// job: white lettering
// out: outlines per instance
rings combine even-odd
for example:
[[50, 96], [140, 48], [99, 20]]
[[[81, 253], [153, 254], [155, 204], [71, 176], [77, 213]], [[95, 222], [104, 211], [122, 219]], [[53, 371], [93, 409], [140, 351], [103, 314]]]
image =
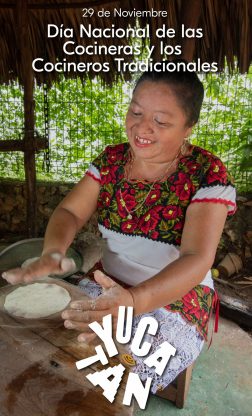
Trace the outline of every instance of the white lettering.
[[155, 371], [158, 375], [162, 375], [166, 367], [171, 356], [174, 356], [176, 352], [176, 349], [170, 344], [166, 341], [164, 341], [155, 352], [144, 360], [144, 363], [149, 367], [155, 367]]
[[[144, 336], [145, 332], [150, 333], [148, 334], [155, 335], [156, 333], [158, 328], [158, 324], [157, 320], [152, 317], [147, 316], [141, 319], [138, 326], [131, 344], [131, 349], [134, 354], [138, 356], [146, 356], [148, 353], [151, 347], [151, 343], [147, 342], [148, 341], [143, 342], [141, 348], [140, 346]], [[149, 325], [148, 331], [146, 331], [146, 329]]]
[[[119, 307], [118, 318], [117, 323], [116, 338], [119, 343], [124, 344], [128, 343], [130, 340], [132, 331], [133, 311], [133, 307], [128, 307], [127, 309], [127, 313], [126, 324], [124, 324], [125, 320], [125, 306], [121, 306]], [[125, 326], [125, 330], [124, 332], [124, 328]]]
[[132, 398], [133, 395], [136, 399], [140, 408], [145, 409], [150, 389], [152, 379], [149, 376], [146, 381], [145, 386], [142, 383], [138, 375], [138, 374], [133, 373], [129, 373], [129, 374], [125, 391], [123, 400], [123, 404], [126, 405], [130, 406]]
[[[111, 367], [102, 371], [89, 374], [86, 376], [91, 383], [95, 386], [100, 385], [104, 391], [103, 390], [103, 394], [111, 403], [113, 402], [121, 381], [125, 368], [122, 364], [119, 364], [119, 365]], [[112, 374], [114, 376], [112, 380], [110, 382], [109, 378], [110, 378]]]
[[89, 326], [99, 337], [104, 343], [108, 353], [109, 357], [112, 357], [118, 354], [118, 351], [112, 337], [112, 316], [113, 315], [109, 314], [102, 318], [103, 319], [102, 324], [103, 322], [103, 327], [97, 322], [96, 321], [90, 324], [89, 325]]
[[78, 370], [80, 370], [87, 367], [96, 362], [99, 361], [104, 365], [108, 364], [108, 360], [105, 354], [101, 345], [97, 346], [95, 348], [97, 355], [92, 356], [78, 361], [76, 362], [76, 366]]

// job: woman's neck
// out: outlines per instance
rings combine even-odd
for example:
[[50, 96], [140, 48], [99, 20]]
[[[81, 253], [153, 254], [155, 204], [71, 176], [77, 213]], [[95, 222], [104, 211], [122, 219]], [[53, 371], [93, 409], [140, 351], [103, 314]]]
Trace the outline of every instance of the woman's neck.
[[182, 154], [180, 148], [171, 160], [170, 157], [167, 161], [160, 160], [152, 160], [144, 159], [131, 155], [127, 164], [126, 171], [127, 175], [127, 179], [145, 180], [150, 182], [162, 180], [169, 176], [176, 171], [178, 163], [181, 157], [186, 156], [191, 154], [192, 150], [192, 146], [188, 143], [184, 148]]

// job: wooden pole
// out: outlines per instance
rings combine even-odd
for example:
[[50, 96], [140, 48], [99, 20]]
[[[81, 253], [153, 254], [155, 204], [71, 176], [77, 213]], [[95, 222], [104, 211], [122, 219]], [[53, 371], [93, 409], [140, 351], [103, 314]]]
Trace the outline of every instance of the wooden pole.
[[[182, 2], [181, 17], [181, 25], [184, 24], [185, 28], [190, 28], [197, 29], [202, 9], [202, 0], [185, 0]], [[194, 56], [195, 48], [195, 38], [186, 38], [186, 37], [182, 39], [182, 53], [181, 58], [182, 58], [188, 61], [192, 61]]]
[[32, 62], [31, 47], [29, 35], [29, 14], [27, 4], [27, 0], [19, 0], [17, 3], [17, 12], [19, 40], [18, 42], [19, 55], [21, 74], [21, 79], [24, 89], [24, 138], [23, 142], [24, 146], [24, 163], [26, 184], [27, 216], [27, 231], [28, 237], [36, 237], [36, 177], [35, 156], [34, 133], [35, 120], [34, 115], [34, 101], [33, 97], [34, 83], [34, 77], [32, 67]]

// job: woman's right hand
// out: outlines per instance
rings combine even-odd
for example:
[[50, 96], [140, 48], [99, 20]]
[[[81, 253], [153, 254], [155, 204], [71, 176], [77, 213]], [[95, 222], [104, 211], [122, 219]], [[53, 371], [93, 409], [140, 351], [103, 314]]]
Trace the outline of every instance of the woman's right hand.
[[2, 272], [2, 276], [9, 284], [28, 283], [37, 280], [40, 278], [53, 274], [57, 274], [61, 275], [74, 270], [76, 266], [75, 265], [74, 260], [66, 257], [62, 253], [56, 252], [42, 254], [40, 258], [24, 268], [19, 268], [11, 269], [3, 273]]

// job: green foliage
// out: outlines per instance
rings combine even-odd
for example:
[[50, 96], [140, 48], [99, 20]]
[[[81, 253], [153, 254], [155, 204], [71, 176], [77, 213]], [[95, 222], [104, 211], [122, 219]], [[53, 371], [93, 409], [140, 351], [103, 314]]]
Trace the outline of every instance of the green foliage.
[[[48, 92], [49, 116], [50, 157], [51, 161], [50, 171], [46, 172], [45, 166], [44, 153], [40, 152], [36, 157], [38, 179], [48, 180], [75, 181], [81, 178], [91, 160], [102, 151], [107, 144], [120, 142], [126, 140], [124, 129], [124, 118], [130, 98], [131, 85], [119, 82], [111, 88], [105, 87], [97, 80], [83, 82], [79, 79], [73, 80], [67, 80], [62, 77], [61, 81], [53, 85]], [[200, 120], [192, 135], [192, 141], [197, 144], [208, 149], [222, 158], [235, 178], [240, 190], [251, 187], [252, 179], [251, 159], [252, 149], [252, 118], [251, 114], [252, 92], [252, 71], [246, 76], [238, 74], [231, 75], [225, 74], [213, 74], [202, 77], [205, 88], [205, 98]], [[23, 91], [17, 84], [0, 86], [0, 107], [1, 132], [0, 139], [17, 139], [22, 137], [23, 127]], [[23, 162], [23, 154], [17, 153], [0, 153], [0, 176], [24, 178]], [[44, 109], [46, 97], [43, 88], [35, 87], [36, 132], [41, 136], [45, 136], [45, 116]]]
[[252, 140], [252, 114], [251, 110], [252, 98], [252, 84], [251, 69], [250, 73], [246, 76], [237, 73], [233, 75], [223, 74], [212, 74], [208, 76], [203, 80], [205, 88], [205, 98], [198, 127], [193, 136], [196, 143], [210, 150], [221, 158], [226, 164], [234, 177], [239, 190], [247, 190], [252, 184], [252, 178], [248, 161], [251, 155], [251, 149], [249, 156], [248, 149]]
[[[102, 88], [100, 83], [96, 80], [90, 82], [82, 83], [80, 79], [74, 80], [68, 80], [62, 79], [61, 82], [54, 84], [48, 93], [49, 109], [49, 115], [50, 155], [54, 179], [69, 180], [74, 180], [82, 176], [90, 161], [103, 150], [104, 146], [110, 143], [118, 143], [122, 140], [122, 132], [121, 121], [126, 110], [126, 106], [121, 100], [121, 84], [112, 89], [106, 88]], [[35, 97], [36, 103], [36, 113], [42, 118], [36, 120], [36, 125], [40, 134], [43, 135], [43, 107], [44, 103], [41, 95], [42, 91], [37, 88]], [[38, 169], [42, 171], [41, 157], [38, 161]]]

